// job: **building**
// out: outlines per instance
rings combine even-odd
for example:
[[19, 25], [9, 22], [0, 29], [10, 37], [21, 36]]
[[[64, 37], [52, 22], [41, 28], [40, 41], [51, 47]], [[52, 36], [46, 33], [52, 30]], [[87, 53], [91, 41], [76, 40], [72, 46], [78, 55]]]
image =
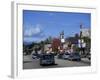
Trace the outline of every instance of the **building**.
[[90, 39], [91, 35], [91, 31], [90, 28], [87, 28], [83, 27], [82, 23], [80, 26], [80, 37], [89, 37]]
[[64, 32], [63, 30], [60, 34], [60, 38], [62, 44], [63, 43], [65, 42], [64, 36]]
[[84, 28], [82, 30], [82, 36], [85, 37], [89, 37], [90, 39], [91, 33], [90, 29]]
[[51, 44], [45, 44], [44, 47], [44, 51], [50, 50], [49, 49], [51, 46]]

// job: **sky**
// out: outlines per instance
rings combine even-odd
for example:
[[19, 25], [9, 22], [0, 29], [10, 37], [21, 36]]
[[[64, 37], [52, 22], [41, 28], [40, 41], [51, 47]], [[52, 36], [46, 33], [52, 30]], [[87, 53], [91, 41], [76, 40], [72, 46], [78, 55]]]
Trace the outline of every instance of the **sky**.
[[91, 14], [89, 13], [83, 13], [67, 12], [57, 12], [45, 11], [41, 11], [27, 10], [23, 10], [23, 38], [24, 42], [30, 42], [28, 43], [34, 42], [38, 42], [42, 40], [44, 40], [50, 36], [53, 37], [59, 37], [60, 32], [64, 31], [65, 37], [67, 37], [75, 35], [75, 33], [79, 33], [80, 29], [80, 24], [83, 24], [83, 27], [88, 28], [92, 27], [91, 26]]

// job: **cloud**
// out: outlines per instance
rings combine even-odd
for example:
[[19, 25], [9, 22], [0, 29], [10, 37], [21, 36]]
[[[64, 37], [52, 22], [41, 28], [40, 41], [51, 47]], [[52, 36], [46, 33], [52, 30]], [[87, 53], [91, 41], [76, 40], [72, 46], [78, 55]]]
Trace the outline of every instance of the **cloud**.
[[38, 41], [42, 40], [45, 36], [45, 33], [44, 35], [42, 28], [41, 30], [42, 26], [39, 24], [34, 25], [36, 26], [29, 26], [29, 29], [28, 27], [24, 29], [24, 42], [29, 42]]
[[50, 16], [53, 16], [55, 14], [53, 13], [49, 13]]
[[30, 37], [24, 37], [24, 42], [39, 42], [43, 40], [45, 40], [45, 38], [42, 38], [38, 39], [40, 38]]
[[27, 37], [36, 37], [37, 35], [37, 37], [44, 34], [42, 34], [43, 32], [41, 29], [39, 24], [35, 25], [37, 26], [32, 26], [24, 30], [24, 36]]

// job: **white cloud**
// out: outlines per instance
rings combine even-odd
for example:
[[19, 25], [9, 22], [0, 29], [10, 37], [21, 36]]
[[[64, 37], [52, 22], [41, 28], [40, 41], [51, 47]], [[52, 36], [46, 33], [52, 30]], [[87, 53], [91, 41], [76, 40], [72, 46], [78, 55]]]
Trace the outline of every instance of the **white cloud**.
[[38, 24], [34, 26], [28, 26], [30, 27], [26, 26], [28, 27], [24, 29], [24, 42], [34, 42], [32, 41], [38, 42], [42, 40], [44, 40], [45, 36], [42, 29], [41, 30], [42, 26], [39, 24]]
[[32, 37], [24, 37], [24, 42], [34, 42], [32, 41], [36, 42], [40, 42], [41, 40], [45, 40], [45, 38], [40, 38], [40, 39]]
[[40, 34], [41, 34], [42, 30], [40, 29], [40, 25], [38, 24], [35, 26], [31, 26], [31, 27], [26, 29], [24, 32], [24, 36], [29, 37], [34, 36]]

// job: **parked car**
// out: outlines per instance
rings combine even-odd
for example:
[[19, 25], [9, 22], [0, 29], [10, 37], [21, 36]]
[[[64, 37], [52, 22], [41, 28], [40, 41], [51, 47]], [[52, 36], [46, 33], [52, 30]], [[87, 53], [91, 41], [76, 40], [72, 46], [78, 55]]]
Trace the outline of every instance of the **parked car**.
[[64, 53], [62, 57], [64, 59], [68, 59], [70, 55], [69, 53]]
[[32, 56], [33, 59], [39, 59], [40, 58], [40, 54], [33, 53]]
[[91, 60], [91, 54], [89, 54], [86, 56], [88, 59], [89, 60]]
[[80, 61], [81, 60], [81, 56], [77, 53], [73, 53], [69, 55], [68, 60], [72, 60], [70, 61], [75, 60]]
[[68, 53], [61, 53], [63, 54], [58, 54], [57, 58], [58, 56], [58, 59], [69, 59], [67, 58], [71, 55]]
[[55, 64], [55, 59], [53, 54], [41, 54], [40, 59], [40, 65], [51, 65]]
[[58, 54], [57, 57], [59, 59], [63, 59], [63, 54]]

